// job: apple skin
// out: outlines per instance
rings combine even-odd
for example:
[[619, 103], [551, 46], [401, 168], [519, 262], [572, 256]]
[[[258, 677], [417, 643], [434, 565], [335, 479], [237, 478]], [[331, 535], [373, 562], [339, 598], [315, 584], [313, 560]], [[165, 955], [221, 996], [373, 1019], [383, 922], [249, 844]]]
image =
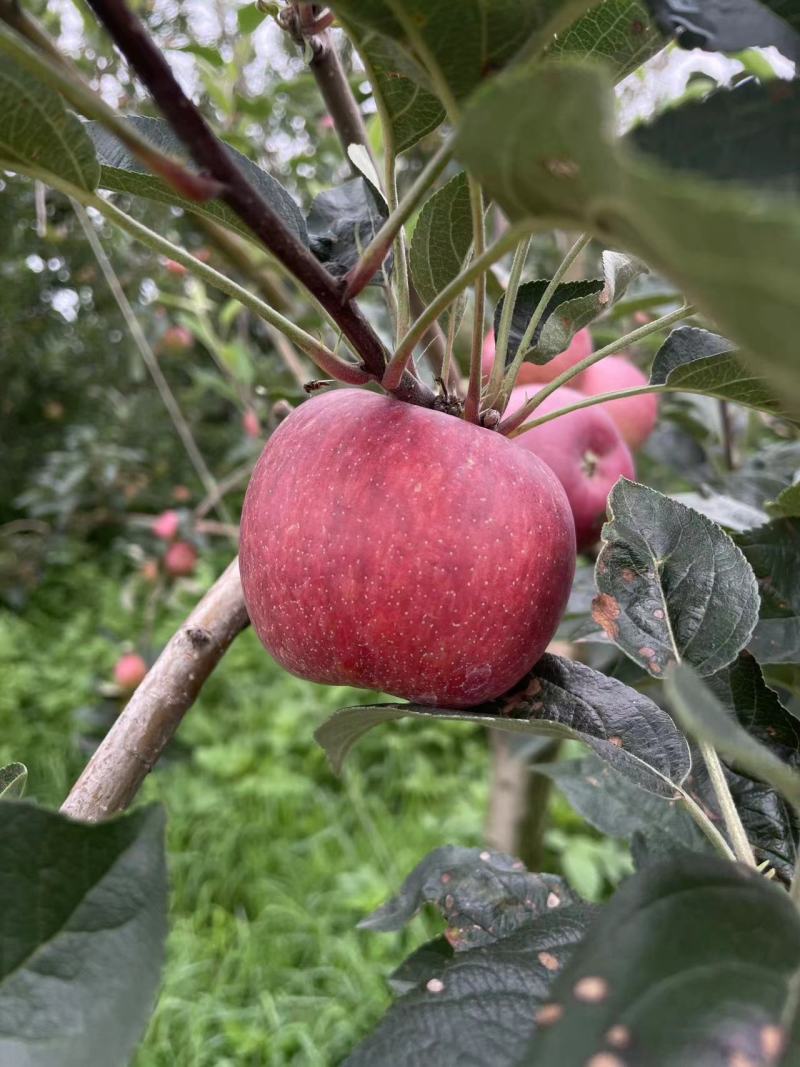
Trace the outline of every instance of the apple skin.
[[153, 522], [151, 526], [152, 533], [158, 538], [165, 541], [173, 541], [179, 530], [181, 521], [179, 513], [173, 510], [166, 510], [157, 517]]
[[177, 541], [169, 546], [164, 557], [164, 566], [167, 573], [174, 577], [184, 577], [193, 574], [195, 570], [198, 556], [196, 548], [186, 541]]
[[[608, 402], [598, 406], [612, 418], [628, 446], [633, 449], [640, 447], [652, 433], [658, 418], [658, 397], [653, 394], [643, 394], [638, 396]], [[648, 383], [648, 378], [638, 367], [622, 356], [608, 356], [589, 368], [573, 380], [574, 387], [584, 394], [593, 396], [640, 387]]]
[[252, 408], [247, 408], [243, 414], [242, 419], [242, 428], [247, 436], [256, 439], [262, 437], [262, 430], [260, 420], [256, 411]]
[[[537, 455], [549, 465], [563, 485], [574, 517], [578, 551], [589, 547], [597, 541], [605, 516], [609, 492], [621, 475], [633, 480], [635, 476], [633, 457], [610, 416], [596, 406], [576, 411], [528, 431], [512, 440], [523, 448]], [[532, 417], [549, 413], [580, 401], [584, 395], [566, 387], [561, 387], [543, 401]], [[535, 391], [518, 386], [512, 393], [506, 416], [516, 412]]]
[[161, 338], [160, 347], [161, 351], [171, 355], [176, 355], [186, 351], [192, 348], [194, 341], [192, 333], [185, 327], [180, 325], [174, 325], [167, 328]]
[[148, 672], [148, 666], [144, 659], [138, 653], [127, 653], [120, 657], [114, 667], [114, 680], [121, 689], [127, 692], [131, 692], [137, 688]]
[[451, 416], [362, 390], [339, 389], [304, 402], [275, 430], [258, 461], [247, 492], [241, 521], [240, 566], [245, 599], [254, 629], [269, 652], [290, 672], [312, 681], [385, 691], [425, 705], [468, 707], [504, 694], [535, 664], [552, 637], [565, 608], [575, 568], [574, 530], [567, 499], [555, 475], [539, 460], [500, 435]]
[[[585, 328], [575, 334], [568, 348], [545, 365], [541, 366], [526, 362], [521, 365], [517, 380], [517, 385], [530, 384], [546, 384], [591, 354], [594, 349], [589, 329]], [[482, 366], [484, 378], [488, 379], [494, 362], [495, 350], [495, 334], [491, 331], [484, 338]]]

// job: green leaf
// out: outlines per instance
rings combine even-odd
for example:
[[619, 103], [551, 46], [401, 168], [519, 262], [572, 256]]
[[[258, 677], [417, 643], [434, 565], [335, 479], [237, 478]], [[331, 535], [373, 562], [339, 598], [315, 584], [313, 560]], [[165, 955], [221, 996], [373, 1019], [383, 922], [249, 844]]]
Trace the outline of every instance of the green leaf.
[[698, 739], [710, 743], [729, 762], [742, 771], [771, 786], [797, 808], [800, 804], [800, 775], [742, 728], [692, 668], [686, 663], [671, 667], [665, 679], [665, 688], [674, 713], [685, 730]]
[[444, 935], [455, 952], [463, 952], [507, 937], [521, 926], [527, 925], [533, 917], [553, 908], [578, 903], [578, 899], [561, 878], [552, 875], [529, 873], [520, 860], [502, 853], [444, 845], [430, 853], [405, 880], [397, 894], [359, 924], [360, 928], [389, 932], [401, 930], [427, 903], [435, 906], [448, 925]]
[[0, 1063], [36, 1067], [84, 1067], [88, 1064], [125, 1067], [148, 1021], [158, 985], [165, 941], [167, 888], [164, 849], [164, 818], [160, 808], [143, 808], [127, 816], [96, 825], [74, 823], [64, 817], [27, 804], [3, 802], [0, 813]]
[[800, 565], [800, 519], [787, 518], [777, 520], [737, 535], [736, 540], [755, 573], [761, 594], [760, 620], [748, 647], [759, 660], [767, 663], [800, 662], [800, 586], [797, 581]]
[[481, 80], [503, 67], [524, 48], [527, 54], [534, 54], [547, 46], [555, 33], [568, 26], [592, 5], [592, 0], [461, 0], [455, 5], [452, 0], [336, 0], [331, 6], [350, 23], [378, 33], [399, 45], [407, 57], [406, 74], [429, 87], [446, 103], [448, 98], [462, 99], [474, 90]]
[[766, 502], [766, 508], [770, 515], [776, 518], [800, 518], [800, 482], [796, 482], [782, 491], [775, 500]]
[[619, 80], [638, 67], [663, 46], [664, 40], [643, 5], [637, 0], [607, 0], [595, 6], [559, 36], [549, 52], [559, 56], [580, 55], [593, 58], [601, 58], [610, 64], [615, 80]]
[[99, 184], [100, 171], [93, 145], [79, 119], [66, 109], [60, 95], [53, 89], [43, 84], [8, 55], [4, 55], [0, 67], [0, 155], [11, 163], [15, 160], [48, 171], [79, 188], [91, 191]]
[[798, 59], [800, 55], [800, 14], [793, 0], [763, 0], [763, 5], [755, 0], [647, 0], [648, 6], [665, 33], [674, 34], [682, 47], [719, 51], [737, 52], [750, 47], [774, 45], [789, 58]]
[[[610, 251], [604, 251], [602, 257], [603, 279], [560, 283], [548, 304], [534, 334], [532, 346], [524, 356], [527, 361], [543, 365], [567, 349], [575, 334], [603, 314], [623, 296], [631, 282], [646, 272], [646, 268], [640, 263], [624, 255]], [[514, 307], [507, 357], [507, 363], [512, 360], [549, 281], [539, 280], [520, 285]], [[498, 334], [504, 300], [504, 296], [498, 303], [495, 311], [494, 330]]]
[[434, 94], [407, 76], [403, 68], [402, 59], [394, 42], [380, 34], [349, 21], [346, 27], [364, 63], [375, 95], [380, 98], [384, 114], [391, 127], [394, 152], [399, 154], [407, 150], [439, 126], [445, 117], [445, 110]]
[[16, 762], [0, 767], [0, 799], [8, 800], [21, 798], [25, 791], [28, 774], [27, 768], [21, 763]]
[[430, 303], [461, 271], [472, 244], [473, 236], [469, 190], [466, 175], [462, 172], [433, 194], [423, 206], [415, 227], [410, 249], [410, 264], [413, 280], [419, 294], [426, 303]]
[[630, 840], [637, 834], [643, 834], [661, 855], [683, 849], [702, 851], [712, 847], [684, 806], [672, 799], [656, 796], [634, 784], [595, 756], [590, 755], [582, 759], [535, 765], [536, 773], [549, 777], [563, 793], [575, 810], [594, 828], [609, 836]]
[[539, 1067], [617, 1067], [620, 1063], [655, 1067], [732, 1067], [736, 1064], [794, 1064], [798, 1050], [796, 1033], [792, 1033], [797, 1008], [793, 990], [800, 958], [800, 919], [787, 893], [754, 872], [712, 856], [687, 854], [647, 867], [624, 884], [601, 912], [550, 991], [550, 1025], [543, 1025], [519, 1063]]
[[[84, 126], [94, 144], [101, 166], [99, 184], [102, 188], [143, 197], [207, 217], [251, 240], [257, 240], [251, 231], [226, 204], [216, 199], [201, 203], [183, 198], [166, 182], [150, 173], [115, 136], [94, 120]], [[309, 244], [305, 222], [298, 206], [281, 184], [235, 149], [225, 145], [228, 154], [292, 233], [304, 244]], [[185, 148], [165, 121], [138, 116], [126, 120], [163, 153], [180, 159], [186, 156]]]
[[800, 464], [800, 440], [769, 446], [747, 455], [738, 470], [726, 474], [723, 483], [724, 491], [739, 500], [758, 508], [764, 508], [766, 501], [773, 499], [793, 484]]
[[256, 3], [248, 3], [238, 9], [237, 14], [237, 25], [240, 34], [250, 34], [254, 32], [262, 22], [266, 16], [266, 12], [262, 10]]
[[440, 977], [448, 961], [452, 959], [454, 952], [444, 935], [426, 943], [416, 950], [388, 977], [387, 982], [394, 996], [399, 996], [434, 978]]
[[[791, 410], [800, 410], [800, 384], [796, 370], [796, 338], [800, 332], [800, 290], [790, 281], [800, 258], [800, 200], [687, 175], [661, 165], [614, 137], [614, 98], [609, 76], [587, 64], [564, 60], [507, 70], [485, 86], [467, 104], [455, 143], [458, 156], [512, 220], [587, 230], [607, 245], [626, 249], [666, 275], [742, 347], [742, 359], [777, 385]], [[766, 103], [761, 118], [777, 144], [786, 135], [783, 126], [772, 128]], [[729, 123], [713, 132], [720, 141], [732, 134]]]
[[722, 529], [704, 516], [651, 489], [621, 477], [610, 493], [608, 507], [609, 519], [602, 531], [603, 545], [596, 564], [596, 579], [599, 595], [593, 603], [593, 618], [628, 656], [655, 676], [661, 676], [671, 664], [686, 660], [703, 675], [713, 674], [732, 661], [749, 640], [758, 618], [759, 596], [755, 576], [741, 551]]
[[657, 353], [652, 366], [650, 378], [651, 384], [664, 385], [729, 400], [757, 410], [789, 416], [776, 393], [764, 379], [746, 367], [736, 358], [737, 346], [727, 339], [705, 330], [691, 327], [679, 327], [670, 334]]
[[[334, 188], [323, 192], [316, 196], [306, 219], [311, 251], [337, 279], [345, 276], [388, 217], [388, 210], [385, 200], [365, 178], [358, 177], [349, 180]], [[382, 278], [382, 273], [374, 281], [379, 284]]]
[[768, 518], [767, 514], [759, 509], [725, 494], [715, 493], [686, 492], [672, 495], [672, 499], [702, 514], [724, 528], [737, 532], [748, 530], [763, 524]]
[[670, 717], [651, 700], [620, 682], [573, 661], [546, 653], [529, 674], [503, 698], [467, 711], [432, 709], [410, 704], [389, 704], [340, 710], [318, 729], [314, 736], [327, 753], [334, 771], [340, 773], [344, 760], [356, 742], [376, 725], [404, 718], [469, 721], [506, 732], [578, 740], [641, 787], [662, 796], [673, 797], [691, 769], [687, 742], [675, 727]]

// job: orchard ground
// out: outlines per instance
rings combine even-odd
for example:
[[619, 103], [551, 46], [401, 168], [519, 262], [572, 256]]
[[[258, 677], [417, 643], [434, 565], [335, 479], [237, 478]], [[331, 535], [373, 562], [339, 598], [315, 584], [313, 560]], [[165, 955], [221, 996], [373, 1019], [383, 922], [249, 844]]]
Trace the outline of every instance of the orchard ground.
[[[421, 856], [444, 842], [482, 845], [489, 783], [489, 758], [483, 730], [468, 725], [401, 723], [370, 733], [358, 746], [341, 781], [332, 774], [312, 736], [314, 728], [339, 706], [370, 702], [374, 694], [312, 685], [287, 675], [267, 657], [252, 631], [236, 642], [183, 724], [177, 741], [146, 785], [143, 800], [163, 800], [168, 811], [171, 929], [161, 996], [135, 1067], [219, 1067], [304, 1065], [320, 1067], [340, 1060], [382, 1015], [390, 999], [384, 979], [414, 947], [440, 931], [438, 920], [422, 915], [402, 935], [357, 931], [356, 922], [390, 895]], [[141, 620], [125, 592], [134, 572], [120, 554], [107, 558], [70, 544], [63, 566], [52, 568], [21, 614], [0, 611], [0, 764], [27, 756], [31, 799], [57, 806], [80, 769], [93, 739], [109, 726], [96, 686], [112, 679], [114, 662]], [[593, 898], [604, 897], [630, 867], [625, 847], [596, 835], [556, 796], [544, 869], [566, 873], [577, 890]], [[162, 644], [226, 561], [225, 550], [202, 557], [196, 577], [178, 583], [159, 622], [154, 644]]]

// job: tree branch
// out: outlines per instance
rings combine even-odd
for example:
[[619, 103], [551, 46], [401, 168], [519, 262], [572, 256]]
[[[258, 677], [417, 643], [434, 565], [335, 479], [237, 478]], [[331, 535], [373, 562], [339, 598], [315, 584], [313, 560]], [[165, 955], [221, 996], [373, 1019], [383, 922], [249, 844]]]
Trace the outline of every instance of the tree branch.
[[[382, 378], [386, 360], [386, 351], [381, 341], [357, 306], [351, 301], [343, 301], [343, 287], [290, 231], [272, 208], [250, 184], [194, 105], [182, 90], [166, 60], [137, 17], [123, 0], [87, 0], [145, 86], [197, 165], [223, 186], [220, 197], [248, 226], [274, 256], [297, 278], [334, 318], [363, 361], [365, 369], [378, 381]], [[426, 406], [433, 406], [434, 392], [408, 374], [395, 392], [400, 398]]]
[[184, 715], [196, 700], [204, 684], [234, 639], [249, 623], [236, 558], [207, 593], [170, 640], [90, 760], [62, 806], [61, 811], [74, 819], [90, 822], [101, 821], [125, 810], [174, 735]]
[[308, 39], [313, 53], [309, 64], [344, 150], [345, 156], [349, 162], [348, 149], [350, 144], [360, 144], [370, 149], [363, 118], [351, 89], [329, 29], [325, 30]]

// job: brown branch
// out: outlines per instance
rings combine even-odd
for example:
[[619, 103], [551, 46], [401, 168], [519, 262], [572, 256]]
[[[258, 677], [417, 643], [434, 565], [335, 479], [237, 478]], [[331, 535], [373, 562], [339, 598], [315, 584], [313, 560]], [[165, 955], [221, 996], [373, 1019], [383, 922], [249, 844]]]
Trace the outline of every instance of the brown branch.
[[63, 813], [75, 819], [88, 822], [101, 821], [125, 810], [174, 735], [184, 715], [196, 700], [204, 684], [234, 639], [248, 624], [238, 567], [238, 560], [234, 560], [172, 637], [90, 760], [61, 808]]
[[361, 144], [369, 150], [367, 134], [362, 115], [351, 89], [330, 31], [326, 29], [310, 38], [312, 57], [309, 64], [343, 147], [345, 155], [349, 162], [348, 149], [351, 144]]
[[[378, 381], [382, 377], [386, 361], [386, 351], [380, 339], [355, 303], [343, 300], [343, 287], [283, 223], [279, 216], [250, 183], [212, 131], [199, 111], [182, 90], [166, 60], [137, 17], [123, 0], [87, 0], [133, 69], [151, 93], [159, 108], [197, 165], [223, 187], [220, 197], [254, 233], [264, 245], [308, 290], [334, 319], [363, 361], [365, 369]], [[408, 373], [395, 393], [403, 399], [426, 406], [433, 406], [434, 393]]]

